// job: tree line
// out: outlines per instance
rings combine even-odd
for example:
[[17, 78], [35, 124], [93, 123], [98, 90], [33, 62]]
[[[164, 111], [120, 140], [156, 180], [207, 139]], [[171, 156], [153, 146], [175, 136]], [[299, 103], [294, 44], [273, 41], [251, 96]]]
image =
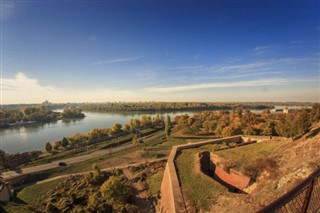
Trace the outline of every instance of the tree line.
[[242, 108], [238, 108], [230, 112], [228, 111], [219, 111], [213, 112], [207, 111], [191, 116], [187, 115], [176, 116], [175, 121], [176, 125], [174, 131], [179, 131], [183, 134], [211, 134], [224, 137], [228, 136], [244, 134], [247, 135], [256, 135], [292, 137], [298, 136], [306, 133], [309, 129], [312, 123], [320, 121], [320, 104], [314, 104], [311, 109], [306, 108], [291, 110], [287, 113], [271, 113], [270, 110], [265, 110], [260, 114], [253, 113], [248, 110], [243, 110]]
[[206, 110], [231, 110], [240, 107], [244, 109], [269, 109], [273, 108], [273, 104], [253, 103], [217, 103], [195, 102], [109, 102], [107, 103], [84, 103], [79, 105], [82, 109], [86, 111], [103, 112], [123, 112], [142, 111], [140, 112], [147, 111], [174, 111], [195, 110], [199, 111]]
[[153, 117], [145, 115], [140, 115], [140, 119], [134, 118], [130, 119], [128, 123], [122, 126], [121, 124], [117, 122], [110, 128], [96, 128], [86, 133], [76, 133], [70, 136], [63, 137], [61, 141], [56, 141], [52, 143], [47, 142], [45, 145], [45, 149], [49, 152], [53, 150], [57, 150], [61, 148], [66, 148], [68, 147], [73, 148], [86, 146], [93, 143], [125, 135], [130, 133], [134, 133], [138, 134], [141, 130], [156, 126], [164, 126], [164, 119], [162, 115], [157, 115]]

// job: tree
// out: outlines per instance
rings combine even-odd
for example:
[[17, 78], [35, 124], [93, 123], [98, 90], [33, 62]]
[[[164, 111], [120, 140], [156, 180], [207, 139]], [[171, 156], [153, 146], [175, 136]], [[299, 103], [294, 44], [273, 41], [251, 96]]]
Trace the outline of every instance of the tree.
[[61, 142], [61, 146], [65, 148], [66, 147], [68, 146], [69, 142], [69, 140], [65, 137], [64, 136]]
[[312, 121], [320, 121], [320, 104], [318, 103], [317, 103], [312, 106], [311, 115]]
[[129, 124], [125, 124], [123, 128], [122, 129], [127, 132], [131, 131], [130, 130], [130, 125]]
[[0, 150], [0, 167], [3, 167], [4, 169], [5, 165], [5, 152], [2, 150]]
[[122, 128], [122, 125], [118, 123], [115, 123], [112, 128], [111, 131], [112, 134], [116, 135], [120, 133]]
[[61, 148], [61, 141], [56, 141], [53, 143], [53, 147], [55, 150], [59, 149], [60, 146]]
[[142, 115], [140, 119], [140, 126], [143, 127], [149, 127], [151, 124], [151, 117], [150, 116]]
[[168, 141], [170, 139], [171, 131], [171, 119], [169, 115], [167, 115], [165, 125], [165, 131]]
[[52, 150], [52, 146], [48, 141], [45, 145], [45, 147], [46, 151], [50, 153]]
[[140, 120], [132, 118], [129, 123], [131, 130], [135, 131], [139, 129], [140, 127]]
[[118, 206], [126, 203], [128, 201], [127, 200], [131, 194], [131, 191], [129, 186], [123, 183], [122, 182], [120, 178], [116, 176], [110, 176], [108, 180], [103, 183], [100, 188], [100, 191], [104, 197], [107, 201], [107, 203], [112, 205], [113, 206]]

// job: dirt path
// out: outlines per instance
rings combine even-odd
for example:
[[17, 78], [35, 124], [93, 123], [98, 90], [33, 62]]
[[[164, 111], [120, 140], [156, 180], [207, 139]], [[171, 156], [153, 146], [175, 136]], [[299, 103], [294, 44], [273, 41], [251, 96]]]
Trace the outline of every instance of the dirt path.
[[150, 204], [147, 199], [147, 193], [142, 183], [136, 180], [134, 175], [130, 170], [128, 167], [126, 168], [124, 168], [123, 171], [125, 175], [131, 182], [133, 195], [134, 195], [134, 198], [133, 198], [135, 202], [139, 208], [139, 212], [143, 213], [147, 213], [150, 212]]

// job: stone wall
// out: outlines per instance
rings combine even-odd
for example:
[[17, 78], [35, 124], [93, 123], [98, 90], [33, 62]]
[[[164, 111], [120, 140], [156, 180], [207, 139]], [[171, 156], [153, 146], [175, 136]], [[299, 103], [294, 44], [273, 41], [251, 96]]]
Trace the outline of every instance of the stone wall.
[[179, 151], [185, 149], [193, 148], [209, 144], [218, 144], [226, 142], [227, 143], [231, 143], [233, 142], [240, 143], [243, 141], [240, 136], [235, 136], [231, 137], [217, 139], [213, 139], [195, 143], [188, 144], [184, 145], [174, 146], [171, 151], [167, 162], [163, 178], [160, 193], [161, 191], [160, 212], [163, 213], [173, 213], [178, 212], [180, 213], [187, 212], [183, 197], [181, 191], [179, 182], [174, 162], [176, 154]]
[[221, 167], [219, 165], [220, 160], [218, 156], [211, 154], [211, 161], [215, 164], [214, 177], [221, 180], [229, 185], [230, 185], [240, 190], [242, 190], [248, 186], [250, 181], [250, 178], [238, 172], [231, 170], [230, 173], [227, 172]]

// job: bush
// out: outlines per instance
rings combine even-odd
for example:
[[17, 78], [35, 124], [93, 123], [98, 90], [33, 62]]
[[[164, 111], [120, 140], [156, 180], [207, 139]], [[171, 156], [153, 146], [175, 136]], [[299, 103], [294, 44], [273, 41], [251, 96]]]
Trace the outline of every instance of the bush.
[[265, 171], [269, 172], [270, 175], [276, 175], [276, 171], [278, 168], [278, 166], [275, 161], [269, 158], [262, 158], [258, 159], [251, 165], [244, 167], [244, 174], [250, 177], [252, 182], [255, 182], [260, 175], [261, 175], [263, 171]]
[[102, 186], [100, 187], [100, 191], [109, 204], [116, 207], [123, 206], [131, 195], [131, 191], [130, 187], [121, 181], [119, 177], [115, 176], [111, 176], [108, 180], [104, 182]]

